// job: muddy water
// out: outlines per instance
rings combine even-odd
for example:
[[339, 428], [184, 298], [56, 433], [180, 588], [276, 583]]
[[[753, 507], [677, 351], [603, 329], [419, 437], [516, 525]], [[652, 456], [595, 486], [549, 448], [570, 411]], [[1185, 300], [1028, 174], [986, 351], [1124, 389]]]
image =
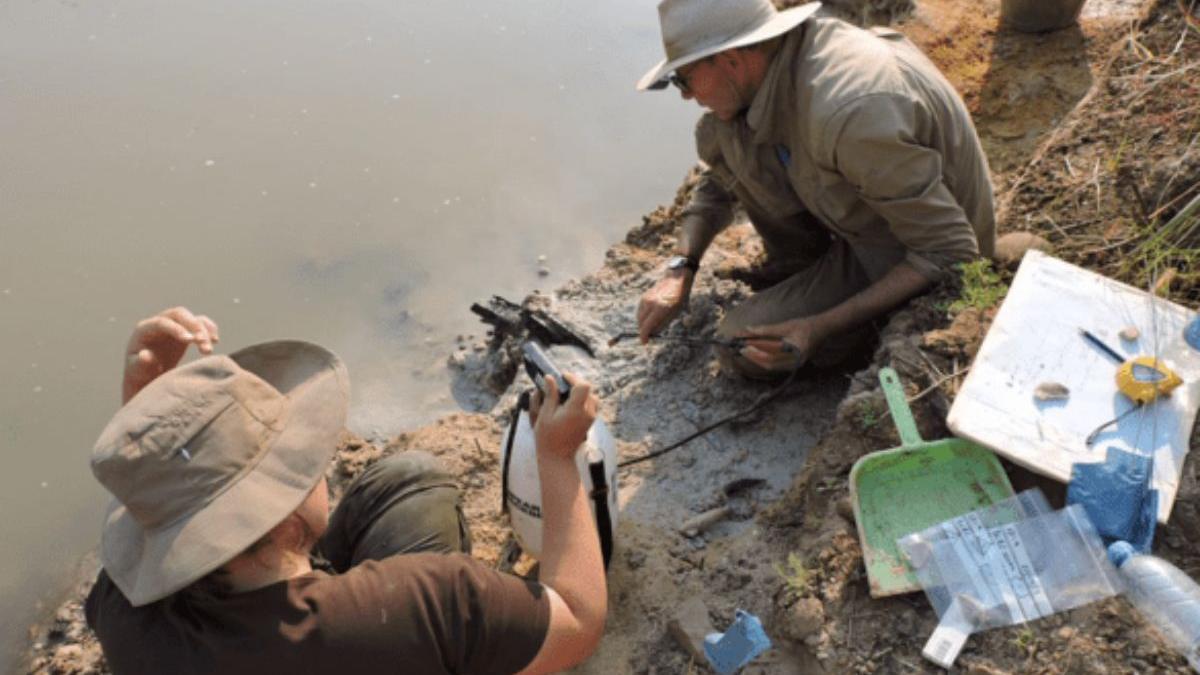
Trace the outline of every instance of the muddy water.
[[385, 435], [453, 408], [443, 364], [456, 335], [481, 331], [466, 306], [495, 292], [516, 298], [599, 266], [603, 250], [654, 205], [669, 196], [690, 162], [690, 127], [696, 112], [673, 97], [635, 94], [632, 83], [659, 56], [653, 3], [637, 0], [573, 3], [545, 0], [315, 2], [290, 0], [188, 2], [15, 0], [0, 4], [0, 209], [0, 433], [5, 467], [0, 473], [0, 663], [9, 663], [39, 605], [52, 599], [78, 557], [95, 544], [104, 495], [87, 470], [89, 444], [116, 407], [121, 348], [132, 323], [157, 309], [180, 302], [216, 318], [228, 348], [275, 337], [299, 337], [327, 344], [347, 360], [356, 388], [351, 425], [370, 436]]

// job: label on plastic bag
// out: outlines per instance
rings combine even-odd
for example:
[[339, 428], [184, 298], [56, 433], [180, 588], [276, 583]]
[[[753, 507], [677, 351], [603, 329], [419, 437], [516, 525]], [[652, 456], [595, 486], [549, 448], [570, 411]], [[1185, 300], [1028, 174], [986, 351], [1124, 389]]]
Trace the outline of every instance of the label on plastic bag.
[[969, 576], [974, 596], [983, 607], [1006, 606], [1010, 615], [1010, 623], [1033, 620], [1054, 613], [1048, 596], [1029, 557], [1014, 523], [986, 529], [977, 513], [971, 513], [942, 523], [947, 539]]
[[928, 640], [922, 651], [923, 657], [944, 668], [948, 669], [952, 667], [971, 632], [971, 626], [964, 616], [959, 602], [955, 601], [951, 605]]

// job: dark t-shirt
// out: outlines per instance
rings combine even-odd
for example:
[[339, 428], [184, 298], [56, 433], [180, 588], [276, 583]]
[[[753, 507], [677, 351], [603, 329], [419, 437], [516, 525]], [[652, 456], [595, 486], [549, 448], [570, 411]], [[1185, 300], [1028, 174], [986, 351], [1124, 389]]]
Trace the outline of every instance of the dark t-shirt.
[[317, 571], [247, 593], [222, 595], [188, 589], [146, 606], [134, 608], [103, 571], [85, 603], [88, 624], [98, 636], [114, 675], [211, 674], [231, 675], [277, 673], [346, 674], [513, 673], [528, 665], [541, 647], [549, 626], [549, 601], [540, 585], [496, 572], [464, 554], [412, 554], [365, 562], [339, 576]]

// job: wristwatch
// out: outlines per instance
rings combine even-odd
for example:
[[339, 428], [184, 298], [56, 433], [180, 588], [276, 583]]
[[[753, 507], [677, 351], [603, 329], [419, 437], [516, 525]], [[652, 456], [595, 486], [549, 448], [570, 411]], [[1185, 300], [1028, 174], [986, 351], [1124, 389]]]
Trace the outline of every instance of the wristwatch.
[[667, 270], [689, 269], [694, 273], [698, 272], [699, 266], [699, 261], [689, 256], [681, 255], [675, 255], [668, 259], [667, 264]]

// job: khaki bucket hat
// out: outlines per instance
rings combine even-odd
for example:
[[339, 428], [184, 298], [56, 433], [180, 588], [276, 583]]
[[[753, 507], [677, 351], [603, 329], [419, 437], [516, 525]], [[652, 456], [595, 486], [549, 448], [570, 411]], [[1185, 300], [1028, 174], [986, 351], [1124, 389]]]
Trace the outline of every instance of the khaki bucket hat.
[[662, 89], [668, 85], [667, 75], [678, 68], [720, 52], [765, 41], [785, 33], [805, 21], [821, 8], [821, 2], [812, 2], [779, 12], [769, 0], [663, 0], [659, 5], [660, 22], [666, 58], [643, 76], [637, 85], [637, 90]]
[[110, 577], [134, 607], [151, 603], [182, 589], [232, 559], [270, 531], [301, 504], [326, 471], [345, 423], [350, 383], [343, 363], [333, 354], [316, 345], [294, 340], [255, 345], [230, 355], [211, 355], [174, 369], [156, 378], [116, 413], [95, 444], [90, 462], [94, 475], [116, 497], [107, 510], [101, 545], [101, 562]]

